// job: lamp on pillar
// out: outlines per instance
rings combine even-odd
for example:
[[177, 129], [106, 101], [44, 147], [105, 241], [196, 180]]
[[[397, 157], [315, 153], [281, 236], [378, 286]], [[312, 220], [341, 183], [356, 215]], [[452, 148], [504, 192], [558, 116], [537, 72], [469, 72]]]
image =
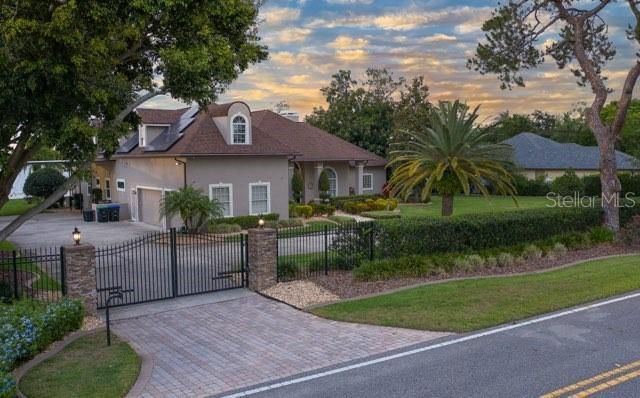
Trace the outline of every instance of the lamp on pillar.
[[80, 245], [81, 235], [81, 233], [76, 226], [73, 231], [72, 234], [73, 240], [74, 240], [76, 245]]
[[265, 222], [263, 218], [261, 218], [258, 220], [258, 224], [259, 228], [264, 228]]

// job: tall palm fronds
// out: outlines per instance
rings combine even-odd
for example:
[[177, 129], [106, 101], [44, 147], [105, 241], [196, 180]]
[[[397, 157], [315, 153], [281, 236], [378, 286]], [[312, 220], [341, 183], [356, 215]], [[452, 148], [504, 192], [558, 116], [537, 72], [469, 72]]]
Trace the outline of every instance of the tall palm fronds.
[[491, 143], [487, 132], [475, 127], [474, 123], [478, 117], [478, 106], [470, 113], [467, 105], [456, 100], [455, 102], [442, 102], [433, 111], [430, 117], [430, 127], [422, 131], [407, 131], [407, 141], [395, 144], [390, 153], [392, 158], [389, 165], [393, 170], [389, 183], [392, 195], [406, 199], [417, 188], [421, 188], [421, 200], [428, 200], [435, 189], [443, 198], [442, 205], [442, 214], [447, 216], [453, 213], [453, 197], [456, 193], [463, 192], [469, 194], [473, 185], [485, 196], [489, 196], [488, 183], [494, 186], [497, 193], [513, 196], [515, 202], [516, 191], [513, 178], [508, 170], [513, 167], [509, 157], [511, 149], [508, 145]]

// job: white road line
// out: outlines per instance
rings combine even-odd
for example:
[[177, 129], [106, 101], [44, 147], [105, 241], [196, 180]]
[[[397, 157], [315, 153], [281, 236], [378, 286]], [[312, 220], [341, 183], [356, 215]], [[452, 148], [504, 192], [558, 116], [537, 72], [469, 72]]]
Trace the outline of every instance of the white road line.
[[235, 398], [248, 396], [268, 391], [325, 377], [381, 363], [408, 356], [433, 350], [444, 347], [469, 341], [488, 336], [535, 324], [600, 307], [615, 303], [640, 297], [640, 292], [597, 303], [557, 313], [502, 327], [440, 343], [366, 361], [318, 373], [312, 374], [302, 377], [268, 385], [224, 396], [224, 398]]

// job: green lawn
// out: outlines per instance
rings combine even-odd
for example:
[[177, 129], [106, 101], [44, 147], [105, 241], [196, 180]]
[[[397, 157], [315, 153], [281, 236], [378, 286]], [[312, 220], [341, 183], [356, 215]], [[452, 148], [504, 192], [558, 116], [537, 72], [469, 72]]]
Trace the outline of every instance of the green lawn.
[[[20, 257], [17, 263], [17, 269], [19, 270], [31, 272], [38, 274], [40, 278], [31, 286], [34, 288], [46, 290], [61, 290], [61, 287], [58, 281], [52, 278], [36, 263]], [[16, 250], [16, 247], [11, 242], [5, 241], [0, 241], [0, 251], [9, 251]], [[11, 260], [7, 261], [0, 261], [0, 270], [13, 270], [13, 264]]]
[[320, 220], [314, 221], [308, 221], [306, 225], [298, 227], [284, 228], [278, 230], [278, 236], [281, 238], [288, 238], [310, 234], [317, 233], [324, 231], [325, 226], [332, 227], [336, 226], [335, 222]]
[[7, 202], [0, 210], [0, 216], [5, 216], [20, 215], [24, 213], [37, 204], [37, 201], [33, 201], [30, 203], [23, 199], [12, 199]]
[[[488, 199], [481, 196], [461, 196], [454, 197], [454, 215], [486, 213], [520, 210], [536, 208], [543, 208], [550, 202], [544, 197], [518, 197], [518, 206], [510, 197], [498, 196], [493, 196]], [[441, 197], [433, 195], [432, 200], [429, 204], [400, 204], [399, 208], [402, 217], [441, 217]], [[385, 212], [370, 212], [384, 214]]]
[[499, 278], [484, 278], [435, 284], [370, 298], [344, 302], [315, 309], [313, 313], [326, 318], [343, 321], [435, 331], [465, 332], [489, 327], [632, 291], [640, 288], [640, 256], [629, 256], [589, 262], [560, 270], [537, 274]]
[[28, 372], [21, 380], [19, 386], [22, 393], [31, 398], [45, 397], [50, 398], [85, 397], [106, 398], [121, 397], [125, 396], [137, 379], [140, 370], [141, 360], [128, 344], [112, 337], [112, 347], [107, 347], [105, 333], [99, 333], [78, 339], [58, 354], [40, 364]]

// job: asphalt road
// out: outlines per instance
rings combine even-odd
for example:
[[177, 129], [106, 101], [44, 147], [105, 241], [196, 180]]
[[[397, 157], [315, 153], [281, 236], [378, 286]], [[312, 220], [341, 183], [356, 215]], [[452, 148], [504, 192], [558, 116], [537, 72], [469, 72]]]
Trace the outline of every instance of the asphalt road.
[[[582, 396], [613, 397], [640, 397], [640, 293], [635, 297], [613, 302], [601, 302], [590, 308], [571, 313], [563, 312], [531, 320], [520, 326], [512, 325], [466, 335], [458, 335], [424, 345], [365, 360], [269, 383], [242, 391], [236, 396], [242, 396], [247, 392], [256, 397], [531, 397], [537, 397], [552, 393], [549, 397]], [[261, 387], [267, 387], [261, 393], [255, 390]], [[574, 385], [586, 379], [585, 385]], [[323, 371], [330, 374], [318, 377]]]

